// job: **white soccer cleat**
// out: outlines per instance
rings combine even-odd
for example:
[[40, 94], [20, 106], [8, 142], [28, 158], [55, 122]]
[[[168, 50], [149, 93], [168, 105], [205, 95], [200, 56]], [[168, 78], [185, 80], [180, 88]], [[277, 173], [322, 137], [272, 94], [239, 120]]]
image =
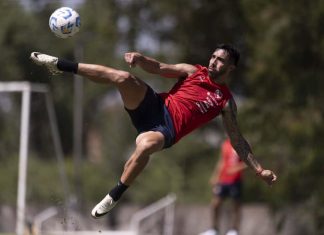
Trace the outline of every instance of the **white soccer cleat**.
[[58, 58], [56, 57], [40, 53], [41, 52], [32, 52], [30, 58], [30, 59], [38, 65], [42, 65], [46, 66], [50, 73], [54, 75], [63, 73], [57, 67]]
[[96, 205], [93, 209], [91, 213], [92, 217], [97, 219], [103, 216], [109, 212], [109, 211], [118, 203], [114, 201], [108, 193], [105, 198]]
[[228, 235], [238, 235], [238, 232], [236, 230], [232, 229], [230, 230], [225, 234]]
[[218, 232], [214, 229], [210, 229], [206, 231], [199, 234], [200, 235], [218, 235]]

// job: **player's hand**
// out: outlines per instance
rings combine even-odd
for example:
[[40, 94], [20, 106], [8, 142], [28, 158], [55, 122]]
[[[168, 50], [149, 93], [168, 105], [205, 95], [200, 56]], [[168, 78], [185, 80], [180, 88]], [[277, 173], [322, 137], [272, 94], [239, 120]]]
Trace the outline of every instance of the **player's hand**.
[[277, 180], [277, 176], [270, 170], [263, 169], [260, 173], [257, 174], [269, 185], [271, 185]]
[[129, 53], [125, 53], [124, 58], [126, 62], [127, 63], [128, 63], [131, 68], [136, 67], [137, 62], [138, 62], [142, 55], [140, 53], [136, 52], [127, 52]]

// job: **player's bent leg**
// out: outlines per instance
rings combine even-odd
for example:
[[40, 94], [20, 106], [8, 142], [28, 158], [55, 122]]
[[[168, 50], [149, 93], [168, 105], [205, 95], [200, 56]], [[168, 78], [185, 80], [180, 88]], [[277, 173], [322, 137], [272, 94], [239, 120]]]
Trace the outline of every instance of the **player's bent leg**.
[[129, 186], [142, 171], [148, 163], [150, 155], [158, 151], [162, 150], [164, 143], [164, 135], [160, 132], [149, 131], [139, 135], [136, 140], [136, 148], [134, 152], [126, 163], [124, 169], [124, 171], [121, 177], [121, 182]]
[[116, 187], [111, 190], [93, 209], [91, 213], [92, 217], [99, 218], [103, 216], [109, 212], [116, 204], [121, 196], [124, 192], [131, 184], [138, 175], [140, 174], [147, 164], [149, 160], [151, 154], [158, 151], [162, 149], [164, 145], [164, 137], [162, 133], [158, 132], [149, 131], [141, 134], [137, 137], [136, 142], [136, 148], [134, 152], [126, 163], [124, 169], [124, 171], [119, 182]]

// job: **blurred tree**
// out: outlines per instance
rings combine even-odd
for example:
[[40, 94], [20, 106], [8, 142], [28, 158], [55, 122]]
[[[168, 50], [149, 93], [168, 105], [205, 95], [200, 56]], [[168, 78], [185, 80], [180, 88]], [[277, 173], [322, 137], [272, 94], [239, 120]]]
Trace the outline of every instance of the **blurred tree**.
[[[323, 157], [324, 152], [320, 144], [323, 140], [324, 128], [322, 124], [324, 115], [323, 102], [323, 94], [320, 89], [324, 85], [322, 75], [324, 71], [323, 62], [323, 48], [324, 40], [323, 29], [319, 25], [323, 22], [324, 6], [323, 1], [315, 1], [311, 3], [302, 0], [291, 2], [280, 2], [274, 1], [263, 3], [252, 0], [248, 0], [243, 3], [250, 28], [247, 40], [250, 56], [247, 72], [249, 93], [253, 98], [246, 110], [245, 117], [251, 117], [257, 113], [257, 117], [253, 119], [246, 118], [244, 129], [251, 132], [252, 128], [260, 130], [258, 138], [262, 145], [257, 148], [258, 155], [267, 156], [268, 161], [278, 170], [279, 182], [273, 189], [275, 193], [271, 200], [278, 205], [286, 205], [290, 203], [304, 202], [310, 200], [320, 202], [324, 196], [322, 191], [318, 190], [318, 186], [323, 183], [323, 169], [313, 167], [318, 164], [322, 166], [324, 162]], [[323, 221], [324, 210], [318, 210], [318, 221]], [[318, 223], [319, 228], [323, 230], [323, 224]]]
[[[123, 53], [129, 50], [137, 50], [166, 62], [173, 63], [182, 62], [207, 64], [210, 55], [216, 43], [227, 42], [237, 45], [242, 53], [241, 63], [230, 84], [234, 91], [248, 98], [239, 109], [239, 121], [243, 132], [248, 138], [261, 162], [277, 171], [280, 181], [271, 190], [253, 178], [247, 184], [248, 191], [246, 198], [250, 200], [267, 200], [278, 206], [309, 200], [316, 209], [318, 221], [324, 221], [324, 209], [323, 175], [323, 136], [324, 96], [322, 91], [323, 83], [324, 39], [323, 35], [324, 9], [323, 1], [317, 0], [310, 2], [303, 0], [279, 2], [274, 0], [266, 2], [254, 0], [233, 1], [193, 0], [181, 1], [115, 0], [85, 0], [78, 10], [81, 16], [81, 31], [73, 38], [65, 40], [54, 37], [48, 27], [48, 17], [59, 5], [59, 1], [45, 1], [32, 0], [33, 7], [24, 8], [16, 1], [0, 1], [0, 48], [1, 52], [0, 61], [3, 65], [0, 74], [2, 81], [24, 80], [48, 84], [52, 90], [65, 152], [69, 156], [72, 148], [72, 99], [73, 83], [70, 74], [64, 74], [55, 79], [43, 68], [32, 65], [28, 59], [30, 51], [40, 51], [73, 60], [75, 47], [78, 43], [83, 48], [84, 62], [97, 63], [128, 70], [127, 66], [123, 61]], [[95, 133], [101, 143], [102, 164], [96, 163], [99, 170], [98, 178], [85, 176], [86, 186], [93, 187], [103, 184], [99, 176], [103, 175], [114, 183], [134, 142], [135, 132], [122, 108], [119, 95], [111, 87], [99, 85], [85, 80], [84, 100], [85, 150], [90, 155], [92, 150], [87, 147], [91, 137], [90, 133]], [[133, 189], [138, 200], [152, 200], [149, 194], [143, 195], [145, 191], [161, 195], [171, 188], [188, 200], [205, 200], [208, 196], [208, 185], [203, 189], [196, 182], [207, 182], [209, 174], [202, 171], [212, 164], [215, 149], [200, 142], [205, 131], [218, 129], [218, 125], [212, 124], [186, 138], [174, 148], [159, 153], [151, 164], [156, 164], [143, 173], [143, 185]], [[48, 142], [42, 138], [48, 130], [48, 125], [43, 113], [34, 111], [34, 128], [31, 145], [35, 146], [34, 151], [42, 151], [48, 147]], [[170, 87], [174, 80], [158, 79], [135, 68], [133, 72], [161, 91]], [[3, 124], [4, 115], [0, 115], [0, 139], [17, 139], [9, 125]], [[148, 189], [146, 178], [160, 183]], [[4, 149], [8, 142], [1, 141], [1, 159], [6, 153]], [[171, 187], [165, 175], [174, 175], [174, 181]], [[92, 167], [84, 165], [85, 172], [90, 172]], [[36, 100], [36, 108], [42, 106], [41, 100]], [[16, 111], [20, 100], [13, 101]], [[18, 118], [16, 114], [8, 118], [14, 120]], [[203, 190], [206, 198], [200, 197]], [[319, 229], [324, 226], [318, 223]]]

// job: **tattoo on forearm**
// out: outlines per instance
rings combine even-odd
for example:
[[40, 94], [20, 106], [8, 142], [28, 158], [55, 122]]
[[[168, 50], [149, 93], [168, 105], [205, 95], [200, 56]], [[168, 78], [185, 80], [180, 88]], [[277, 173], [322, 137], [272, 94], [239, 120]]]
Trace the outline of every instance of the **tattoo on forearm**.
[[260, 165], [253, 156], [252, 153], [249, 153], [247, 157], [247, 163], [248, 161], [247, 165], [248, 164], [256, 171], [261, 167]]
[[244, 140], [241, 140], [243, 141], [234, 145], [236, 145], [235, 148], [238, 154], [243, 161], [249, 166], [253, 169], [256, 170], [260, 168], [260, 165], [254, 157], [250, 148], [249, 144]]
[[261, 167], [261, 166], [254, 157], [251, 150], [250, 146], [243, 136], [241, 134], [237, 123], [236, 114], [237, 109], [236, 106], [234, 99], [230, 100], [227, 106], [223, 111], [223, 122], [227, 132], [231, 140], [233, 146], [237, 153], [244, 162], [250, 167], [254, 170], [257, 171], [262, 168]]

